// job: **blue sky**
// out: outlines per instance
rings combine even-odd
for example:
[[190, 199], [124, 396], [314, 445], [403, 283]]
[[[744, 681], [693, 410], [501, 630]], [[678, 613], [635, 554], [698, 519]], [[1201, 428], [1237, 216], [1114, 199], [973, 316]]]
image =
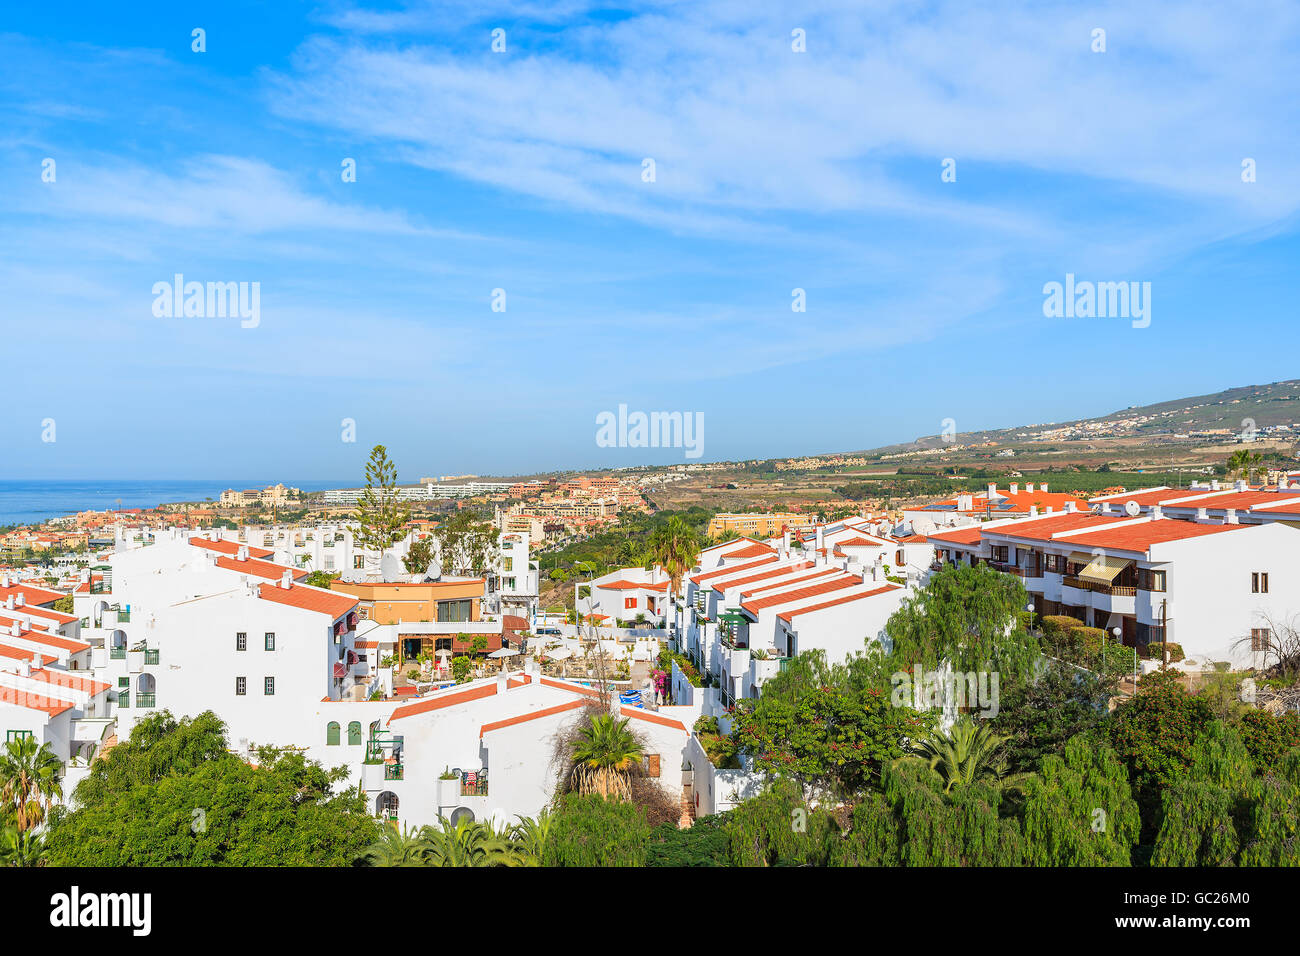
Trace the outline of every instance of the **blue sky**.
[[[2, 477], [175, 478], [260, 474], [299, 480], [358, 477], [370, 445], [387, 443], [404, 478], [685, 461], [681, 451], [598, 448], [595, 416], [618, 407], [704, 413], [704, 460], [854, 450], [936, 433], [952, 417], [960, 430], [1067, 419], [1226, 387], [1296, 377], [1300, 327], [1293, 280], [1300, 257], [1300, 10], [1293, 4], [876, 3], [302, 3], [225, 3], [10, 5], [0, 26], [0, 310], [7, 347]], [[1152, 283], [1152, 321], [1044, 318], [1042, 286], [1070, 272], [1082, 279]], [[154, 318], [152, 285], [182, 272], [187, 280], [260, 283], [260, 325], [218, 317]], [[807, 312], [790, 311], [793, 288], [806, 289]], [[341, 442], [342, 419], [355, 419], [357, 443]], [[957, 182], [940, 181], [946, 157], [956, 159]], [[1256, 161], [1257, 181], [1242, 183], [1242, 159]], [[192, 29], [206, 30], [206, 52], [192, 52]], [[357, 182], [342, 182], [343, 159], [356, 160]], [[1093, 28], [1106, 30], [1106, 52], [1092, 52]], [[505, 29], [506, 52], [491, 51], [493, 29]], [[790, 49], [793, 29], [805, 30], [806, 53]], [[655, 159], [656, 181], [642, 182], [643, 158]], [[506, 290], [506, 312], [490, 309], [495, 288]], [[42, 182], [43, 159], [55, 159], [56, 181]], [[44, 420], [56, 422], [56, 441], [42, 441]]]

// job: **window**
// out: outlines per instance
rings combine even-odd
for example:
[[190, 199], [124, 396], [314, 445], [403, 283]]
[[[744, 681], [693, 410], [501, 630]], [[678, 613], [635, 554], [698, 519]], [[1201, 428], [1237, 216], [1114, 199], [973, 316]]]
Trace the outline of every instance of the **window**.
[[472, 606], [472, 599], [453, 601], [439, 601], [437, 607], [437, 622], [467, 622], [471, 620]]
[[275, 651], [275, 632], [266, 632], [264, 638], [265, 651]]
[[264, 695], [269, 696], [273, 696], [275, 693], [275, 677], [264, 677]]
[[235, 685], [235, 692], [236, 696], [246, 696], [246, 677], [241, 676], [236, 678]]
[[348, 742], [349, 746], [358, 746], [362, 744], [362, 733], [360, 721], [351, 721], [348, 726]]
[[121, 689], [125, 689], [129, 688], [129, 677], [119, 677], [118, 680], [118, 687]]
[[634, 609], [637, 607], [637, 603], [638, 599], [634, 597], [630, 597], [625, 599], [625, 609]]
[[241, 652], [246, 651], [247, 647], [247, 632], [237, 632], [236, 637], [236, 651]]
[[26, 730], [12, 730], [6, 732], [6, 743], [25, 739], [33, 736], [32, 731]]
[[340, 744], [341, 732], [339, 722], [330, 721], [327, 725], [326, 746], [336, 746]]
[[1139, 589], [1154, 592], [1164, 592], [1166, 588], [1166, 571], [1160, 570], [1139, 568], [1136, 572], [1136, 585]]
[[1254, 572], [1252, 575], [1252, 593], [1269, 593], [1269, 575], [1265, 572]]
[[1262, 651], [1266, 651], [1270, 648], [1272, 635], [1270, 629], [1266, 628], [1251, 628], [1251, 650], [1257, 652]]
[[505, 572], [509, 572], [513, 571], [513, 557], [507, 557], [503, 559], [504, 561], [503, 569]]
[[353, 569], [360, 570], [364, 568], [364, 555], [356, 555], [353, 559]]

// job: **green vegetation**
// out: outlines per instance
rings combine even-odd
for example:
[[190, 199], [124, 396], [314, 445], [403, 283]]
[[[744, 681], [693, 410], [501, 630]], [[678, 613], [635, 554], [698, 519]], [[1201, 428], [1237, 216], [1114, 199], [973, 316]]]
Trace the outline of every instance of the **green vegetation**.
[[331, 787], [346, 775], [342, 770], [327, 771], [297, 754], [263, 748], [256, 767], [228, 752], [224, 724], [211, 712], [178, 721], [167, 710], [149, 715], [134, 727], [129, 740], [113, 748], [76, 789], [76, 809], [54, 808], [46, 840], [51, 866], [348, 866], [380, 835], [361, 795], [351, 791], [334, 795]]
[[355, 541], [359, 548], [381, 552], [399, 542], [405, 534], [405, 526], [410, 514], [409, 507], [400, 502], [397, 495], [397, 468], [388, 458], [385, 446], [377, 444], [372, 450], [366, 469], [366, 483], [358, 502], [353, 519], [358, 525]]

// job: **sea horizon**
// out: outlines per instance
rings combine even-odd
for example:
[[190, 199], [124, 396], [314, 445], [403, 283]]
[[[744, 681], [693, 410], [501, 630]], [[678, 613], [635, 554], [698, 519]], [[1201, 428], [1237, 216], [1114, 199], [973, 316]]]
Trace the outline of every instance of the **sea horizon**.
[[[0, 527], [35, 524], [82, 511], [116, 508], [153, 508], [163, 504], [215, 500], [227, 489], [261, 488], [279, 483], [280, 479], [243, 480], [172, 479], [0, 479]], [[296, 480], [282, 483], [308, 492], [353, 486], [336, 480]]]

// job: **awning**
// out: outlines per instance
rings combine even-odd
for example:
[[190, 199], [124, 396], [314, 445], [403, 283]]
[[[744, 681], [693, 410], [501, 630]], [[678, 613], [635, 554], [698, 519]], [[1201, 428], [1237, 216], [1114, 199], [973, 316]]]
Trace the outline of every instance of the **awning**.
[[1090, 552], [1075, 551], [1068, 556], [1068, 561], [1075, 564], [1088, 565], [1094, 559], [1095, 555]]
[[1125, 568], [1135, 563], [1133, 560], [1102, 555], [1093, 557], [1087, 566], [1080, 571], [1078, 578], [1094, 583], [1109, 585]]

